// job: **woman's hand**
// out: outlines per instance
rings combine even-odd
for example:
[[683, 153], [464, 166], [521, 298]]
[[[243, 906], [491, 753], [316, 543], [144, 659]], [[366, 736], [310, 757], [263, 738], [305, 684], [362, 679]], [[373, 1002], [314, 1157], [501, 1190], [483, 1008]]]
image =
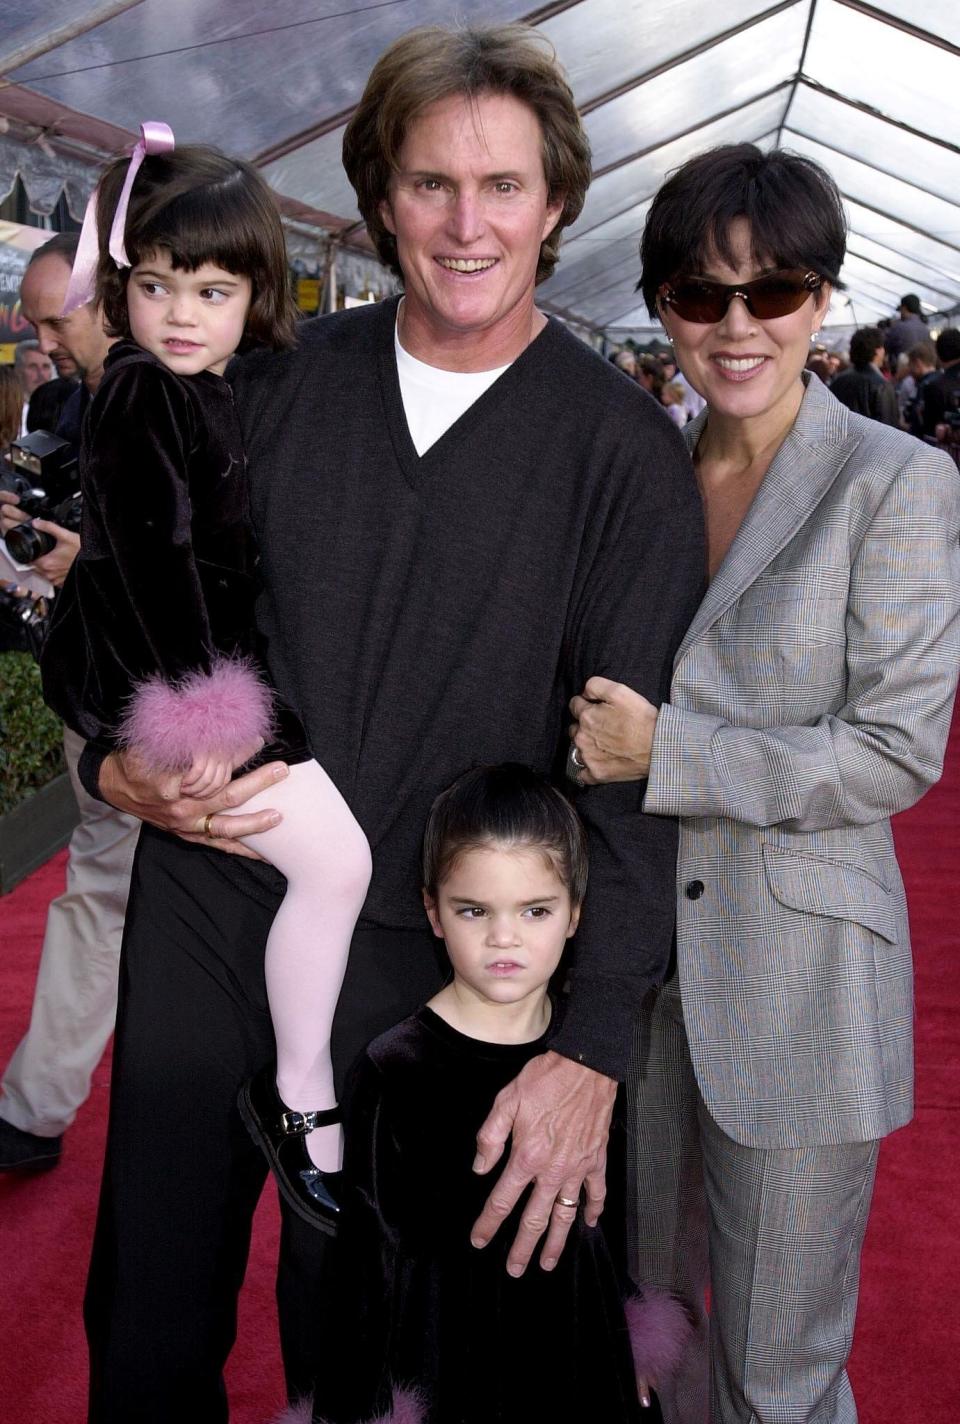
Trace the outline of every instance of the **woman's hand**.
[[570, 710], [575, 719], [568, 732], [583, 764], [578, 780], [584, 785], [641, 780], [649, 775], [651, 750], [658, 712], [643, 696], [626, 686], [602, 677], [591, 677], [581, 693], [570, 701]]

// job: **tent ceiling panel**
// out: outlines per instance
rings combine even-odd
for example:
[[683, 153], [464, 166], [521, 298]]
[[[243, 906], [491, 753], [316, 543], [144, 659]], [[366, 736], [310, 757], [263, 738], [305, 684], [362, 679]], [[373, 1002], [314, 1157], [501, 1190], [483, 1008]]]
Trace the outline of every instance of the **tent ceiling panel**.
[[[827, 321], [832, 325], [877, 320], [909, 289], [940, 309], [960, 300], [960, 0], [697, 0], [562, 0], [542, 8], [541, 30], [553, 42], [584, 111], [597, 173], [581, 218], [566, 236], [556, 275], [539, 290], [546, 301], [587, 321], [656, 330], [633, 289], [639, 267], [637, 247], [651, 196], [671, 170], [694, 154], [719, 143], [753, 140], [767, 149], [777, 141], [822, 163], [841, 186], [850, 220], [849, 302], [839, 293]], [[73, 162], [117, 148], [145, 117], [168, 120], [182, 140], [207, 141], [261, 161], [276, 191], [318, 221], [342, 228], [360, 219], [340, 161], [343, 125], [375, 59], [396, 36], [417, 24], [451, 22], [447, 0], [261, 0], [62, 0], [0, 0], [0, 72], [11, 82], [0, 104], [23, 151], [42, 128]], [[537, 0], [457, 0], [454, 19], [468, 23], [499, 23], [535, 12]]]
[[640, 204], [658, 188], [666, 173], [696, 153], [718, 144], [748, 140], [778, 127], [786, 101], [786, 91], [780, 91], [725, 115], [663, 145], [596, 179], [589, 190], [583, 213], [570, 230], [572, 237], [584, 233]]
[[623, 312], [609, 318], [606, 324], [607, 329], [625, 332], [631, 332], [641, 330], [645, 332], [655, 332], [662, 340], [666, 339], [661, 325], [652, 323], [644, 305], [636, 306], [632, 305], [624, 308]]
[[790, 108], [782, 139], [782, 146], [789, 148], [792, 134], [796, 133], [835, 149], [952, 202], [960, 190], [960, 153], [935, 143], [924, 141], [879, 118], [865, 113], [801, 84]]
[[916, 260], [949, 277], [952, 282], [960, 280], [960, 252], [957, 248], [945, 245], [897, 221], [891, 217], [865, 207], [847, 197], [845, 201], [851, 232], [857, 237], [861, 236], [875, 240], [879, 244], [910, 261]]
[[[939, 133], [956, 135], [960, 129], [960, 88], [956, 81], [956, 58], [951, 54], [835, 0], [821, 0], [817, 5], [803, 71], [814, 81], [909, 124], [921, 133], [930, 130], [931, 94], [937, 95], [936, 118]], [[918, 7], [929, 11], [929, 4]]]
[[956, 45], [960, 45], [960, 8], [955, 0], [871, 0], [874, 9], [888, 14], [895, 20], [901, 20], [946, 39]]
[[751, 20], [769, 8], [774, 0], [728, 0], [720, 9], [713, 0], [663, 0], [652, 6], [648, 0], [583, 0], [544, 22], [538, 27], [551, 39], [567, 71], [578, 103], [583, 105], [668, 62], [694, 44], [708, 42], [720, 34]]
[[[11, 74], [10, 78], [68, 105], [136, 131], [144, 117], [168, 121], [184, 140], [209, 142], [250, 157], [355, 104], [375, 59], [394, 38], [416, 24], [450, 22], [448, 0], [294, 0], [229, 0], [148, 0]], [[459, 0], [457, 10], [462, 19], [495, 23], [518, 17], [518, 0]]]
[[310, 208], [336, 214], [356, 221], [360, 220], [354, 191], [343, 169], [341, 155], [345, 126], [340, 126], [307, 144], [264, 166], [263, 171], [265, 178], [276, 191], [286, 194], [294, 194]]
[[577, 239], [565, 239], [561, 247], [559, 264], [549, 284], [550, 292], [566, 291], [588, 277], [604, 272], [621, 262], [629, 262], [638, 268], [638, 249], [644, 221], [650, 205], [648, 201]]
[[933, 292], [937, 294], [941, 304], [960, 301], [960, 282], [931, 269], [869, 239], [850, 232], [848, 236], [848, 252], [870, 262], [887, 271], [893, 273], [902, 288], [911, 283], [923, 283]]
[[618, 309], [626, 304], [633, 304], [637, 299], [635, 291], [638, 274], [638, 264], [634, 258], [633, 262], [627, 261], [605, 273], [597, 275], [565, 296], [559, 296], [544, 292], [543, 299], [565, 309], [581, 310], [587, 307], [593, 312], [598, 313], [612, 305]]
[[844, 194], [865, 205], [901, 217], [904, 221], [945, 242], [960, 247], [960, 209], [951, 203], [892, 176], [800, 136], [790, 134], [790, 147], [821, 164], [830, 172]]
[[883, 317], [890, 317], [889, 308], [857, 293], [842, 307], [832, 307], [823, 324], [823, 328], [836, 327], [857, 327], [875, 323]]
[[[894, 314], [904, 293], [904, 278], [853, 253], [848, 252], [843, 271], [844, 280], [856, 281], [864, 290], [875, 290], [878, 296], [882, 293], [889, 294], [890, 304], [888, 314]], [[931, 314], [944, 306], [944, 294], [934, 290], [919, 281], [913, 281], [912, 288]]]
[[708, 121], [720, 111], [751, 103], [758, 95], [792, 79], [805, 28], [806, 6], [797, 4], [634, 88], [587, 114], [585, 123], [592, 147], [594, 170], [603, 170], [623, 156], [663, 144], [664, 134], [677, 134]]

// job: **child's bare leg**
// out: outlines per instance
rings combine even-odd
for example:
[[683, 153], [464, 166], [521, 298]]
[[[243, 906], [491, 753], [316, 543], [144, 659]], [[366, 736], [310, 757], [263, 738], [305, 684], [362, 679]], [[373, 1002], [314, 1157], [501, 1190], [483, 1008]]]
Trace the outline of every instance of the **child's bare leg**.
[[[266, 985], [277, 1043], [277, 1088], [287, 1107], [306, 1113], [335, 1105], [330, 1043], [333, 1016], [346, 967], [351, 937], [370, 882], [371, 860], [367, 839], [333, 782], [315, 761], [292, 765], [288, 778], [245, 804], [244, 811], [256, 809], [258, 801], [283, 813], [283, 822], [267, 831], [243, 839], [287, 877], [288, 889], [275, 918], [266, 946]], [[314, 1165], [326, 1171], [337, 1170], [341, 1162], [341, 1131], [338, 1124], [308, 1132], [304, 1144]]]

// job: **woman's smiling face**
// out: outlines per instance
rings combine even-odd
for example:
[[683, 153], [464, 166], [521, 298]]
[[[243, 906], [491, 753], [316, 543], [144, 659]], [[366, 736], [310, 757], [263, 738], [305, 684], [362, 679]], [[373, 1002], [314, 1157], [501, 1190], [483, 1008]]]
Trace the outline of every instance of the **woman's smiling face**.
[[[796, 386], [808, 357], [812, 333], [819, 328], [828, 308], [832, 288], [824, 282], [795, 311], [781, 317], [760, 320], [752, 316], [742, 297], [732, 297], [721, 320], [711, 324], [685, 320], [661, 300], [660, 313], [680, 366], [692, 386], [705, 398], [712, 411], [730, 418], [748, 419], [763, 415], [796, 399]], [[751, 250], [750, 226], [746, 218], [736, 218], [728, 234], [733, 266], [716, 253], [707, 256], [701, 277], [725, 285], [739, 285], [758, 278], [776, 264], [758, 262]]]

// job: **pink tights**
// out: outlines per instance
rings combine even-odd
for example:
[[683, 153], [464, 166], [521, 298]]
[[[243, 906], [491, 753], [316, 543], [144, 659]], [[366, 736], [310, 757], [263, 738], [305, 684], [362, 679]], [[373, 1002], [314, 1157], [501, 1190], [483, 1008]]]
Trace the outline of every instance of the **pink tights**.
[[[335, 1104], [330, 1045], [333, 1016], [346, 967], [352, 934], [370, 882], [371, 858], [366, 837], [333, 782], [315, 761], [292, 765], [287, 779], [245, 803], [244, 812], [270, 807], [282, 812], [283, 822], [268, 831], [242, 838], [287, 878], [288, 887], [267, 940], [265, 966], [267, 991], [277, 1044], [277, 1084], [279, 1095], [288, 1107], [300, 1111], [322, 1110]], [[341, 1131], [338, 1125], [313, 1130], [304, 1140], [312, 1162], [323, 1170], [337, 1170], [341, 1162]]]

